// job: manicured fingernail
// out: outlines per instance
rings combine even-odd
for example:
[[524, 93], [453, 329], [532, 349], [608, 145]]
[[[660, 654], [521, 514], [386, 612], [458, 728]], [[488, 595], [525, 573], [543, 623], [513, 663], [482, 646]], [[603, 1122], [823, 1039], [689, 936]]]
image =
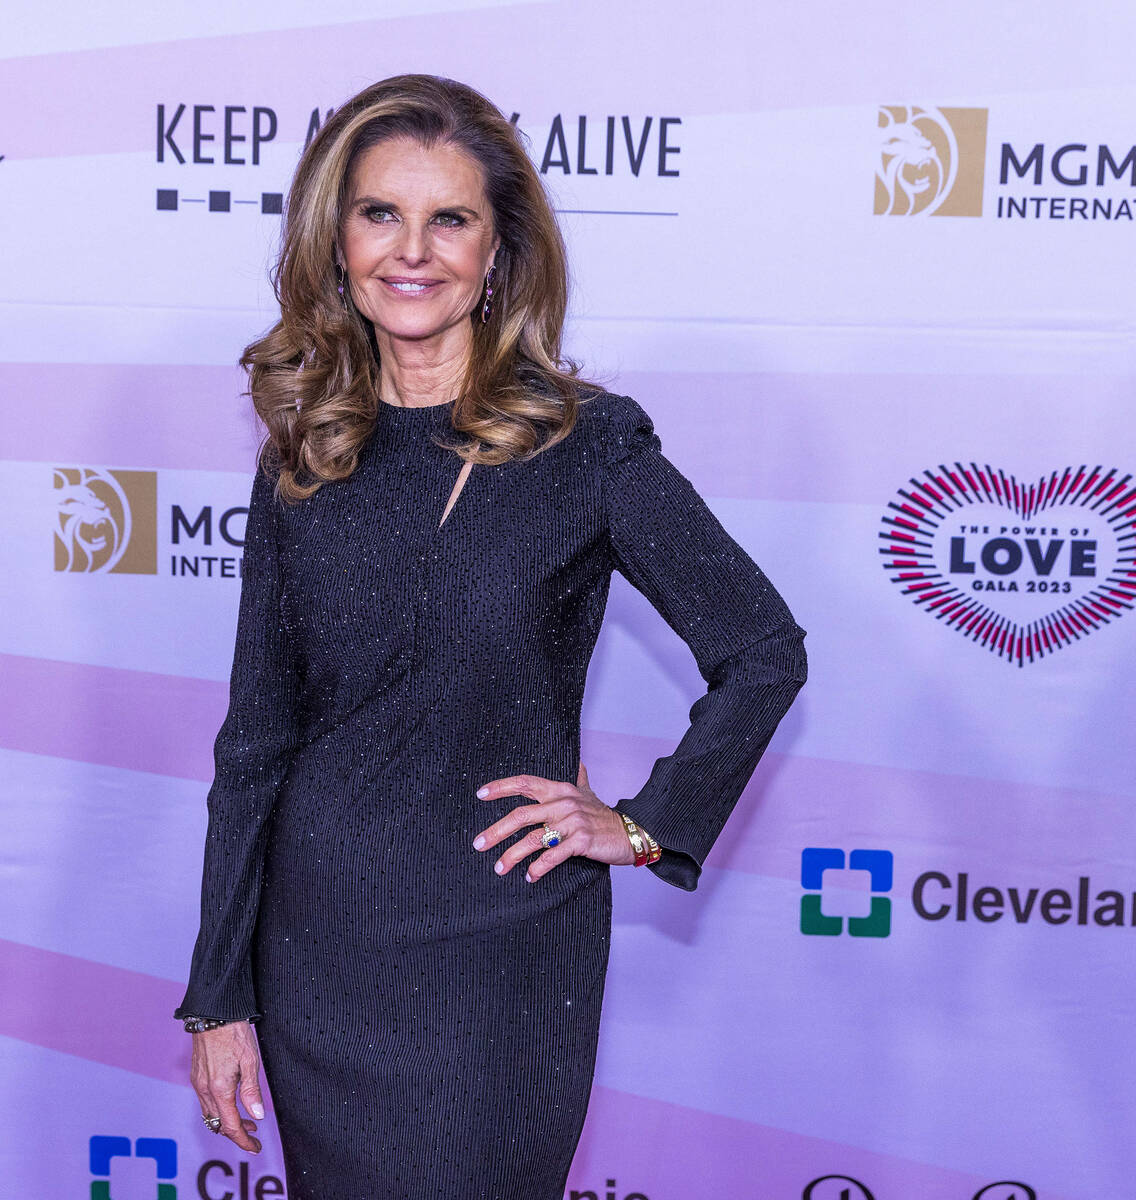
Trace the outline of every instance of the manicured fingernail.
[[525, 878], [527, 882], [531, 883], [534, 881], [533, 880], [530, 874], [526, 872]]
[[253, 1104], [251, 1107], [251, 1111], [254, 1117], [258, 1119], [263, 1119], [264, 1115], [265, 1115], [263, 1106], [259, 1104]]
[[483, 836], [479, 836], [474, 840], [473, 844], [475, 848], [479, 850], [484, 848], [485, 843], [485, 839]]
[[499, 874], [503, 873], [504, 869], [504, 864], [499, 860], [494, 867], [495, 872]]
[[483, 786], [483, 787], [477, 790], [476, 795], [480, 798], [486, 798], [489, 790], [487, 786]]

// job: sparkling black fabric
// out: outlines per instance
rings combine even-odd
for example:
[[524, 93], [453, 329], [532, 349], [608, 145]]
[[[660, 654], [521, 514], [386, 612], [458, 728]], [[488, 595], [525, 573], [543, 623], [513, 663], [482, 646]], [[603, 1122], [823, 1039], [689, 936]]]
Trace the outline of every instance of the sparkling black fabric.
[[256, 1027], [284, 1149], [290, 1200], [560, 1200], [591, 1090], [611, 923], [610, 867], [576, 856], [529, 885], [521, 867], [500, 878], [492, 868], [503, 847], [481, 853], [471, 847], [475, 834], [523, 800], [480, 801], [473, 793], [485, 781], [522, 772], [575, 783], [580, 757], [580, 716], [587, 666], [598, 634], [613, 568], [641, 590], [693, 653], [708, 688], [690, 710], [691, 724], [673, 754], [659, 759], [639, 794], [616, 803], [660, 841], [665, 854], [649, 871], [682, 889], [695, 889], [702, 863], [805, 676], [804, 634], [769, 581], [665, 456], [648, 414], [631, 398], [602, 393], [586, 399], [570, 437], [526, 463], [475, 465], [449, 517], [437, 525], [463, 462], [433, 439], [451, 433], [449, 405], [407, 409], [384, 404], [354, 474], [294, 507], [278, 502], [262, 469], [252, 485], [229, 709], [215, 744], [199, 933], [180, 1015], [263, 1016]]

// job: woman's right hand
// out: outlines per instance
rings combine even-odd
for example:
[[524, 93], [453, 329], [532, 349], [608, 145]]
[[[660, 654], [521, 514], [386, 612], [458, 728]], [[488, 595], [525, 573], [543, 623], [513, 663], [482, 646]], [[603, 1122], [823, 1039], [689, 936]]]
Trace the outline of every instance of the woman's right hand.
[[236, 1102], [238, 1094], [246, 1110], [259, 1120], [264, 1117], [264, 1109], [259, 1083], [260, 1056], [252, 1025], [246, 1021], [234, 1021], [206, 1031], [192, 1034], [193, 1044], [190, 1078], [205, 1117], [221, 1117], [221, 1131], [243, 1150], [253, 1153], [260, 1153], [262, 1143], [250, 1133], [258, 1128], [255, 1121], [240, 1116]]

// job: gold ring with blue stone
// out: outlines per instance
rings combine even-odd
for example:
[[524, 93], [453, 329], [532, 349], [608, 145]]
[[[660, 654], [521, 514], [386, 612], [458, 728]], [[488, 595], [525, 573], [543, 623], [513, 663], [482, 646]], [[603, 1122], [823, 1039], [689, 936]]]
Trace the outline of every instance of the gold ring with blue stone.
[[544, 826], [544, 832], [541, 838], [541, 844], [546, 849], [556, 846], [561, 842], [562, 836], [560, 832], [552, 828], [546, 823]]

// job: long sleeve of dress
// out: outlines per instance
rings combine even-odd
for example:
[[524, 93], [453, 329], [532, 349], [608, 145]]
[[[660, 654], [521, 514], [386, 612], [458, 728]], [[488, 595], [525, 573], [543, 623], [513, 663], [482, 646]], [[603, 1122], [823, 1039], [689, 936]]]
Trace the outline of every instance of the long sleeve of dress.
[[280, 613], [280, 575], [273, 515], [273, 486], [259, 465], [251, 489], [243, 555], [241, 589], [227, 713], [214, 742], [215, 777], [207, 796], [208, 818], [201, 897], [201, 923], [193, 953], [187, 991], [175, 1017], [191, 1015], [236, 1019], [259, 1015], [252, 979], [250, 949], [258, 908], [268, 818], [298, 739], [298, 684], [296, 667]]
[[694, 891], [704, 861], [781, 720], [807, 678], [804, 636], [784, 601], [747, 552], [727, 532], [685, 476], [664, 456], [650, 417], [635, 400], [621, 396], [609, 419], [605, 484], [610, 545], [615, 567], [643, 594], [691, 650], [708, 689], [689, 709], [690, 724], [672, 755], [657, 759], [645, 785], [635, 796], [614, 805], [641, 824], [663, 847], [663, 857], [650, 868], [668, 883]]

